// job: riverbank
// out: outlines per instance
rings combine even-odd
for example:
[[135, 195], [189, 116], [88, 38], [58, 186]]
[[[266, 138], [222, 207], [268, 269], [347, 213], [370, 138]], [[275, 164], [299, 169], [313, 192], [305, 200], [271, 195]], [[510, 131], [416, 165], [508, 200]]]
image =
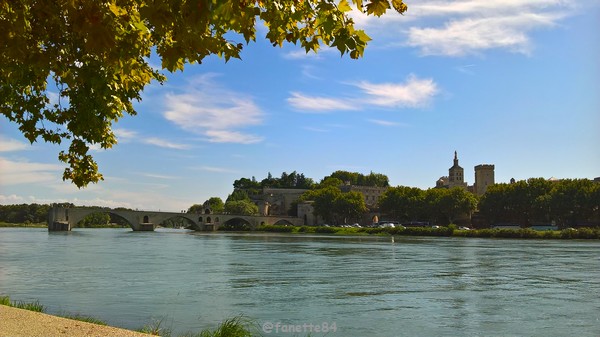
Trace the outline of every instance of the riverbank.
[[93, 337], [97, 336], [110, 337], [147, 337], [152, 335], [119, 328], [79, 321], [32, 311], [1, 305], [0, 306], [0, 337], [37, 337], [58, 336], [81, 337]]
[[382, 235], [415, 236], [459, 237], [492, 238], [538, 239], [600, 239], [600, 228], [587, 228], [539, 231], [530, 228], [510, 229], [480, 229], [462, 230], [453, 225], [438, 228], [428, 227], [365, 228], [357, 228], [314, 226], [292, 226], [264, 225], [258, 227], [257, 232], [264, 232], [297, 233], [313, 233], [343, 235]]

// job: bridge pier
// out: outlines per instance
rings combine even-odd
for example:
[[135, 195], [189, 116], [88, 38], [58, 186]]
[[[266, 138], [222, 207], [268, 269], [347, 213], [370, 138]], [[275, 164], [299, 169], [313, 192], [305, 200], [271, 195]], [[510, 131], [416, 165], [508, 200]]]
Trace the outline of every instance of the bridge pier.
[[69, 224], [71, 223], [58, 221], [48, 222], [48, 230], [51, 231], [71, 231], [71, 225]]
[[134, 226], [133, 230], [136, 231], [154, 231], [155, 227], [156, 226], [152, 223], [139, 223], [136, 229]]

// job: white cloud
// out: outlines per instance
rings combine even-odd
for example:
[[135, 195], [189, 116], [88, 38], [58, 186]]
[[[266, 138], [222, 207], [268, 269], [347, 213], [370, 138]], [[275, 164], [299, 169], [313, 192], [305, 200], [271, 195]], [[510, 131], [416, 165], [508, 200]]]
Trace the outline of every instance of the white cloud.
[[442, 17], [446, 19], [441, 26], [433, 27], [411, 27], [408, 31], [408, 38], [407, 45], [420, 48], [422, 54], [428, 55], [460, 56], [477, 53], [491, 49], [503, 49], [518, 53], [529, 54], [534, 47], [529, 34], [536, 29], [555, 26], [560, 20], [570, 14], [574, 2], [569, 0], [492, 0], [486, 1], [466, 0], [449, 2], [433, 1], [415, 4], [414, 9], [417, 16], [430, 17]]
[[145, 137], [141, 135], [136, 131], [131, 130], [127, 129], [120, 128], [113, 130], [119, 141], [128, 142], [135, 141], [150, 145], [153, 145], [164, 148], [182, 150], [189, 149], [191, 146], [187, 144], [176, 143], [171, 141], [156, 137]]
[[48, 182], [56, 181], [62, 167], [58, 165], [53, 164], [35, 163], [23, 161], [14, 161], [0, 157], [0, 185], [5, 185], [3, 186]]
[[21, 142], [17, 140], [9, 138], [6, 138], [0, 135], [0, 152], [9, 152], [25, 150], [26, 149], [30, 147], [27, 143]]
[[295, 92], [290, 93], [292, 96], [287, 99], [288, 103], [293, 107], [304, 112], [323, 112], [345, 110], [357, 110], [372, 106], [391, 107], [401, 107], [418, 108], [427, 106], [439, 91], [437, 85], [433, 79], [428, 78], [422, 79], [412, 74], [407, 77], [406, 82], [398, 83], [373, 83], [365, 81], [350, 84], [362, 90], [363, 96], [354, 94], [352, 99], [347, 99], [324, 97], [310, 96]]
[[135, 131], [127, 129], [121, 128], [117, 128], [113, 129], [113, 131], [119, 142], [120, 141], [126, 141], [134, 139], [138, 137], [138, 133]]
[[198, 168], [200, 169], [200, 170], [209, 172], [222, 173], [239, 173], [239, 171], [234, 169], [227, 168], [221, 167], [207, 166], [203, 166]]
[[344, 99], [331, 98], [325, 97], [309, 96], [296, 92], [292, 92], [291, 97], [287, 98], [288, 103], [293, 107], [304, 112], [324, 112], [336, 110], [356, 110], [358, 107], [348, 100]]
[[361, 89], [370, 97], [365, 98], [366, 103], [379, 106], [394, 107], [422, 107], [428, 104], [431, 100], [438, 92], [437, 84], [431, 79], [420, 79], [413, 75], [410, 75], [405, 83], [388, 83], [376, 84], [364, 81], [356, 84], [355, 85]]
[[148, 138], [142, 139], [142, 142], [146, 144], [154, 145], [160, 147], [172, 149], [177, 149], [182, 150], [191, 148], [190, 147], [190, 146], [186, 144], [175, 143], [162, 139], [155, 137], [152, 137]]
[[352, 11], [352, 16], [357, 25], [365, 28], [367, 32], [374, 36], [373, 44], [382, 44], [390, 46], [407, 46], [418, 48], [422, 55], [461, 56], [480, 53], [494, 49], [508, 50], [515, 53], [530, 54], [535, 47], [530, 34], [537, 29], [557, 26], [562, 19], [575, 14], [577, 8], [584, 6], [586, 1], [564, 0], [459, 0], [447, 1], [435, 0], [410, 3], [408, 12], [403, 16], [393, 14], [385, 15], [380, 18], [368, 17], [356, 11]]
[[252, 143], [261, 141], [263, 137], [242, 133], [238, 129], [262, 124], [264, 114], [251, 98], [240, 93], [225, 89], [218, 86], [213, 79], [216, 75], [208, 74], [197, 78], [189, 83], [182, 94], [167, 94], [165, 98], [167, 107], [164, 113], [165, 118], [185, 130], [203, 135], [211, 142]]
[[537, 27], [554, 25], [555, 18], [550, 15], [525, 13], [506, 17], [470, 18], [447, 22], [443, 28], [410, 28], [407, 45], [415, 47], [419, 47], [424, 55], [434, 55], [461, 56], [495, 48], [507, 49], [517, 53], [529, 54], [532, 48], [530, 40], [526, 32]]
[[375, 124], [382, 126], [401, 126], [405, 124], [390, 121], [375, 119], [368, 119], [369, 122]]
[[18, 204], [25, 203], [25, 198], [21, 196], [17, 196], [16, 194], [13, 194], [9, 195], [0, 195], [0, 204], [5, 205]]

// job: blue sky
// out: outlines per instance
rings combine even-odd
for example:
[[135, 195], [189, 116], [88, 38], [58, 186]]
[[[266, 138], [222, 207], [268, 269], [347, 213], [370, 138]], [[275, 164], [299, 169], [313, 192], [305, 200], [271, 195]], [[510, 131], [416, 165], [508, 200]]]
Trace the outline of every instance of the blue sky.
[[439, 177], [447, 174], [456, 150], [468, 184], [473, 184], [475, 164], [495, 164], [496, 182], [534, 177], [589, 178], [600, 177], [600, 2], [589, 0], [484, 0], [440, 1], [407, 1], [410, 10], [403, 16], [393, 13], [377, 19], [354, 13], [356, 23], [373, 38], [361, 60], [352, 60], [331, 49], [308, 55], [292, 44], [276, 49], [263, 39], [265, 31], [259, 26], [257, 41], [245, 47], [241, 60], [224, 61], [215, 57], [170, 75], [164, 85], [152, 84], [145, 91], [136, 116], [126, 116], [113, 126], [120, 142], [110, 150], [92, 150], [105, 180], [81, 190], [62, 180], [63, 164], [57, 160], [57, 153], [69, 145], [29, 144], [15, 126], [0, 116], [0, 204], [66, 202], [87, 205], [178, 211], [216, 196], [225, 199], [232, 190], [233, 181], [242, 177], [264, 179], [270, 171], [274, 176], [294, 170], [318, 181], [335, 170], [386, 173], [392, 185], [432, 188]]

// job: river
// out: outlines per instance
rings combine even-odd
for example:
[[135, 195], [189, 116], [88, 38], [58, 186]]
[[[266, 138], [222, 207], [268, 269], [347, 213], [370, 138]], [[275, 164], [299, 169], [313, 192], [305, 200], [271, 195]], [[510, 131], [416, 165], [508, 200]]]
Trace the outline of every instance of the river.
[[134, 329], [156, 320], [161, 320], [161, 326], [172, 330], [174, 335], [215, 326], [226, 318], [241, 315], [255, 322], [258, 330], [263, 336], [520, 336], [600, 336], [600, 241], [404, 237], [348, 237], [317, 235], [198, 233], [181, 230], [159, 229], [155, 232], [133, 232], [128, 229], [75, 229], [71, 232], [49, 232], [45, 229], [0, 228], [0, 294], [8, 295], [14, 300], [37, 300], [47, 307], [47, 313], [80, 313], [104, 320], [111, 325]]

